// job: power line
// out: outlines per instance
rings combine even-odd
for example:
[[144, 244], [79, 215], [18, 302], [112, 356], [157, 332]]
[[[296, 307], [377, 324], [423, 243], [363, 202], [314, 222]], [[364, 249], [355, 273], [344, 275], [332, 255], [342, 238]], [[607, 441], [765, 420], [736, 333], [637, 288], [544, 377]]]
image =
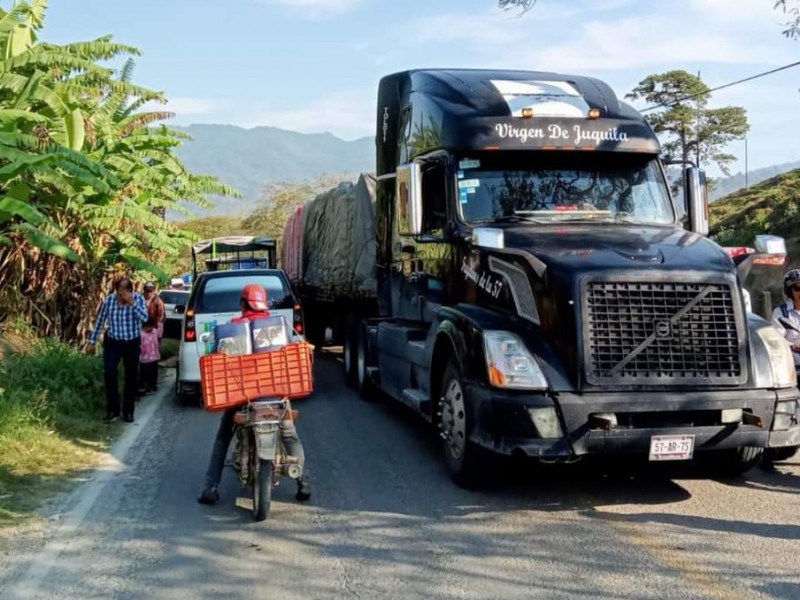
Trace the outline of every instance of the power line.
[[644, 108], [639, 112], [648, 112], [662, 107], [697, 98], [719, 90], [750, 81], [788, 69], [793, 67], [800, 66], [800, 60], [787, 65], [764, 72], [736, 81], [713, 88], [701, 93], [686, 96], [675, 100]]

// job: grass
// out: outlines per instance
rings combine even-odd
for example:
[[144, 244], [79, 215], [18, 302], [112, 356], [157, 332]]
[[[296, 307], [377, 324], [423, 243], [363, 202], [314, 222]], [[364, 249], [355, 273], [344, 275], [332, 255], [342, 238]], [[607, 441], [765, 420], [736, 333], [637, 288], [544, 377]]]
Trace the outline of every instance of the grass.
[[101, 419], [105, 409], [102, 361], [101, 357], [89, 357], [54, 340], [37, 340], [18, 328], [4, 328], [0, 372], [0, 526], [14, 524], [33, 515], [47, 497], [66, 489], [98, 460], [120, 428], [104, 424]]
[[783, 301], [782, 277], [785, 270], [800, 267], [800, 174], [800, 170], [793, 170], [727, 196], [710, 205], [709, 212], [712, 237], [723, 246], [752, 246], [756, 235], [767, 234], [779, 235], [786, 240], [788, 261], [784, 267], [757, 266], [753, 268], [743, 285], [751, 292], [755, 312], [763, 315], [762, 292], [766, 291], [771, 295], [773, 307]]
[[176, 356], [177, 356], [179, 349], [180, 344], [179, 340], [163, 338], [161, 345], [161, 360], [164, 361]]

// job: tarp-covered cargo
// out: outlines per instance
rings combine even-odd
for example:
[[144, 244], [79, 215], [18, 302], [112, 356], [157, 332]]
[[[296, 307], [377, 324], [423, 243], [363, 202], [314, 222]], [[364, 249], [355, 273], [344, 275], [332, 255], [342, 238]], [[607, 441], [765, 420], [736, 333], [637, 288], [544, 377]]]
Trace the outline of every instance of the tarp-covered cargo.
[[304, 206], [300, 205], [295, 211], [288, 220], [285, 226], [282, 239], [281, 252], [281, 264], [293, 284], [297, 283], [302, 280], [303, 272], [303, 234]]
[[314, 201], [305, 206], [303, 216], [304, 226], [302, 235], [303, 253], [303, 269], [302, 278], [305, 286], [317, 289], [324, 293], [345, 294], [356, 292], [374, 293], [377, 289], [376, 272], [375, 212], [374, 208], [376, 181], [375, 176], [366, 174], [360, 177], [357, 184], [345, 183], [316, 197]]

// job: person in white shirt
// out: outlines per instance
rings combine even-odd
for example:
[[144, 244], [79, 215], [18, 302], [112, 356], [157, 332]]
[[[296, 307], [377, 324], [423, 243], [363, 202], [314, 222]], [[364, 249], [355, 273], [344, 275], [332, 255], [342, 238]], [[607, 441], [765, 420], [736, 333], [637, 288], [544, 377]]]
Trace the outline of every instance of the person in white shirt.
[[800, 368], [800, 269], [793, 269], [786, 272], [783, 280], [784, 292], [788, 300], [773, 310], [772, 320], [773, 324], [791, 345], [796, 367]]
[[[772, 322], [791, 346], [796, 369], [800, 372], [800, 269], [793, 269], [786, 272], [783, 280], [784, 290], [787, 300], [773, 311]], [[762, 468], [769, 471], [775, 468], [775, 462], [791, 459], [796, 453], [799, 447], [766, 448], [762, 464]]]

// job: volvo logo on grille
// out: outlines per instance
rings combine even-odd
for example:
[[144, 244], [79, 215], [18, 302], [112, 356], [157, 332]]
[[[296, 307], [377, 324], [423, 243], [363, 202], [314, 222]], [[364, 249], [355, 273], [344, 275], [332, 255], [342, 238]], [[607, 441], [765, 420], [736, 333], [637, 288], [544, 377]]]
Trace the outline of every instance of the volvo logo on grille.
[[669, 320], [656, 320], [655, 323], [655, 333], [656, 337], [661, 339], [670, 337], [672, 332], [671, 324]]

